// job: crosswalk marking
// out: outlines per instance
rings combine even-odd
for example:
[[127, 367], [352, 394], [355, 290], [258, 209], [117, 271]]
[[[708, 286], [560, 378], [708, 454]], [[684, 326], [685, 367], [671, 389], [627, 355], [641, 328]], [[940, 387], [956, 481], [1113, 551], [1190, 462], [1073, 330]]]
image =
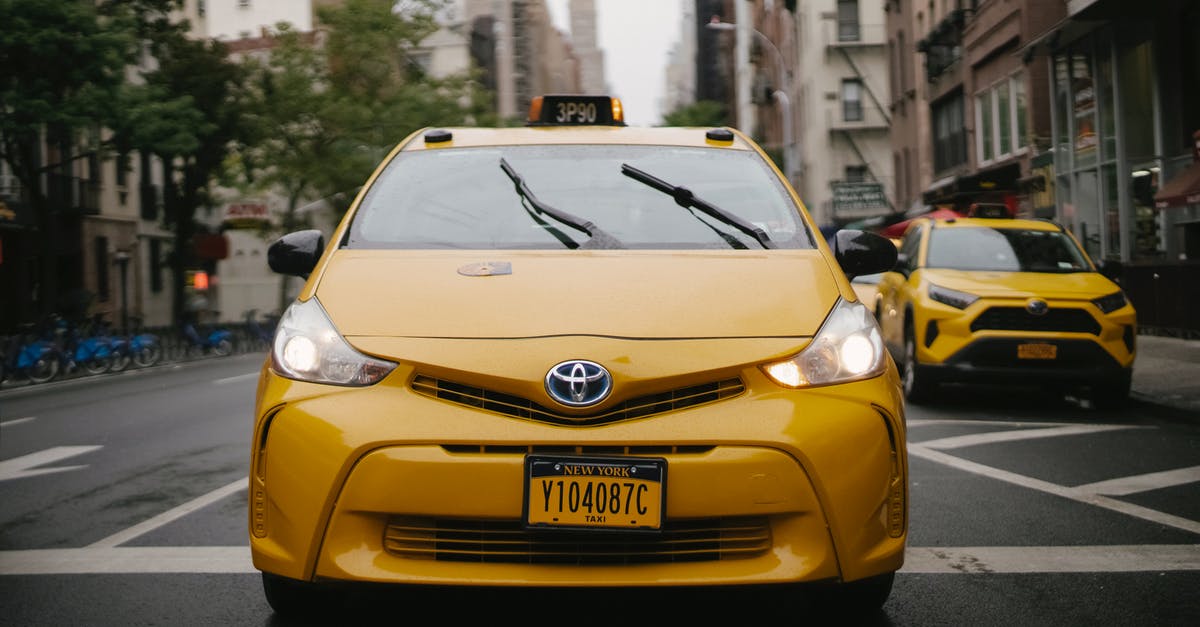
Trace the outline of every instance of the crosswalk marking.
[[1077, 492], [1119, 496], [1192, 483], [1200, 483], [1200, 466], [1177, 469], [1107, 480], [1074, 487]]
[[1033, 439], [1082, 435], [1117, 430], [1147, 428], [1147, 427], [1127, 425], [1063, 425], [1063, 426], [982, 433], [942, 438], [920, 442], [921, 446], [932, 449], [947, 449], [1001, 442], [1008, 442]]
[[2, 481], [86, 468], [86, 465], [80, 465], [38, 468], [38, 467], [72, 457], [80, 455], [102, 448], [98, 445], [66, 446], [55, 447], [8, 460], [0, 461], [0, 481]]

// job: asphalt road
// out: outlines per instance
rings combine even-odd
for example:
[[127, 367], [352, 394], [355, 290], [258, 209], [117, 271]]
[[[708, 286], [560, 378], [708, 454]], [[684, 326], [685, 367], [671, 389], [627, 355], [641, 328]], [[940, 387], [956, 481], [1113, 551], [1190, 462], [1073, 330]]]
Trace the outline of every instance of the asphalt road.
[[[870, 625], [1194, 625], [1200, 621], [1200, 451], [1200, 425], [1158, 414], [1153, 407], [1138, 404], [1117, 414], [1103, 414], [1025, 390], [948, 389], [938, 404], [908, 407], [911, 490], [909, 551], [888, 603]], [[0, 625], [286, 625], [267, 606], [247, 550], [245, 487], [257, 354], [0, 391]], [[404, 593], [370, 591], [350, 600], [351, 622], [408, 622], [416, 615], [451, 622], [501, 619], [539, 624], [736, 621], [740, 624], [846, 624], [833, 618], [813, 616], [802, 595], [745, 591], [498, 590], [432, 589]]]

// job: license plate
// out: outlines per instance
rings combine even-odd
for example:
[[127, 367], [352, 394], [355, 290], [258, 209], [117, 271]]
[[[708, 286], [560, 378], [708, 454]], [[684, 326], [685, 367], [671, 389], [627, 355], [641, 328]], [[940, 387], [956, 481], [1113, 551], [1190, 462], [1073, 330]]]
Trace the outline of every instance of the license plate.
[[567, 528], [657, 530], [661, 528], [665, 503], [666, 460], [657, 458], [617, 458], [531, 455], [525, 458], [525, 521], [527, 526], [542, 528]]
[[1037, 343], [1025, 344], [1018, 345], [1017, 350], [1018, 358], [1023, 359], [1056, 359], [1057, 346], [1053, 344]]

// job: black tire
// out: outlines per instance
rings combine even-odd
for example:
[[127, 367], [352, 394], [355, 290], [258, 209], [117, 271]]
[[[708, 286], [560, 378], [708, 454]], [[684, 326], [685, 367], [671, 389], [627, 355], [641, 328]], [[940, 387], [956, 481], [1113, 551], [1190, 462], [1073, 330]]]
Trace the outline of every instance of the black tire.
[[110, 363], [109, 372], [122, 372], [128, 367], [132, 360], [130, 355], [126, 352], [123, 351], [118, 353], [114, 353], [111, 358]]
[[28, 370], [28, 377], [31, 383], [46, 383], [58, 376], [60, 367], [57, 355], [49, 353], [39, 358]]
[[157, 345], [143, 347], [133, 355], [133, 360], [136, 365], [140, 367], [147, 367], [152, 366], [158, 363], [162, 356], [162, 351], [161, 347]]
[[935, 384], [928, 380], [928, 376], [922, 374], [921, 368], [916, 356], [916, 345], [915, 334], [910, 324], [905, 330], [902, 380], [904, 393], [907, 400], [914, 403], [925, 402], [933, 395]]
[[93, 375], [105, 373], [110, 369], [111, 363], [111, 359], [108, 357], [92, 357], [83, 362], [81, 365], [86, 372]]
[[342, 604], [342, 596], [339, 591], [319, 584], [291, 579], [264, 572], [262, 578], [264, 594], [274, 612], [284, 617], [309, 620], [329, 616], [336, 616]]
[[212, 348], [213, 353], [218, 356], [227, 356], [233, 353], [233, 343], [228, 339], [220, 339]]
[[1110, 411], [1120, 409], [1128, 402], [1131, 386], [1131, 373], [1127, 372], [1120, 376], [1107, 380], [1102, 384], [1091, 387], [1089, 398], [1092, 409], [1103, 411]]

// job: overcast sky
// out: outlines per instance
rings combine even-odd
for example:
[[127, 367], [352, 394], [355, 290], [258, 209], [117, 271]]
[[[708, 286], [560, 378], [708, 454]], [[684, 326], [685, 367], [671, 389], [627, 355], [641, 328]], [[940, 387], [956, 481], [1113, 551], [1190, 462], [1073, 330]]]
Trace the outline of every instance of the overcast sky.
[[[595, 0], [599, 45], [604, 51], [605, 75], [612, 95], [620, 98], [624, 106], [627, 124], [634, 126], [651, 126], [661, 123], [662, 112], [660, 108], [665, 88], [665, 69], [669, 50], [678, 42], [683, 0]], [[569, 33], [568, 0], [546, 0], [552, 17], [559, 29]]]

